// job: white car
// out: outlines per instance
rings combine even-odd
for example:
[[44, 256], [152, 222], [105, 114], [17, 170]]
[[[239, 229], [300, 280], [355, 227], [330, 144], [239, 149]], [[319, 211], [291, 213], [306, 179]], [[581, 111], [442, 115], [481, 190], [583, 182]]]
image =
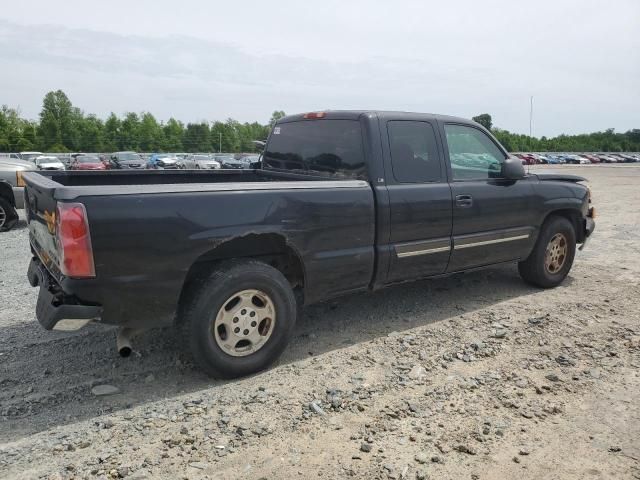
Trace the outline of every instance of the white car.
[[32, 161], [36, 158], [43, 155], [43, 153], [42, 152], [30, 151], [24, 151], [19, 153], [19, 157], [21, 160], [28, 161]]
[[47, 156], [43, 155], [35, 158], [33, 161], [37, 169], [42, 170], [64, 170], [66, 169], [64, 164], [58, 157], [54, 156]]
[[183, 161], [184, 168], [193, 169], [221, 169], [221, 164], [217, 161], [212, 158], [209, 155], [197, 154], [187, 156]]

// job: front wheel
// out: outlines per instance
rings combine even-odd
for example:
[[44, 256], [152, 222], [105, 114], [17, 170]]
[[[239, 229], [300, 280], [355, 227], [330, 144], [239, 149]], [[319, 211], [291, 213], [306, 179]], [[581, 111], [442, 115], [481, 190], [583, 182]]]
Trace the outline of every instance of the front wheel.
[[259, 261], [251, 260], [234, 260], [222, 263], [209, 277], [194, 282], [184, 296], [185, 306], [180, 323], [185, 350], [190, 354], [198, 367], [214, 378], [235, 378], [260, 371], [276, 360], [285, 348], [292, 334], [296, 319], [296, 299], [289, 283], [280, 271]]
[[0, 197], [0, 232], [11, 230], [18, 222], [18, 214], [14, 207], [4, 198]]
[[532, 252], [528, 258], [518, 264], [519, 273], [524, 280], [534, 285], [544, 288], [551, 288], [557, 286], [565, 279], [571, 268], [574, 260], [576, 249], [576, 233], [573, 225], [566, 217], [552, 216], [544, 223], [536, 243]]

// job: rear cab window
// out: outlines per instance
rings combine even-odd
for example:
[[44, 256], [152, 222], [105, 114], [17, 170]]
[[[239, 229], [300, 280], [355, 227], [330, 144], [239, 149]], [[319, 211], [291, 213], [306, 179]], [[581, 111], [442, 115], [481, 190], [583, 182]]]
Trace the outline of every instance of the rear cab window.
[[304, 120], [280, 123], [275, 126], [267, 144], [263, 156], [263, 164], [265, 168], [296, 173], [312, 173], [334, 178], [366, 179], [366, 168], [363, 150], [363, 143], [361, 126], [359, 120], [325, 119]]
[[393, 174], [396, 181], [400, 183], [428, 183], [441, 181], [443, 177], [441, 163], [436, 142], [434, 128], [430, 123], [423, 121], [394, 120], [387, 122], [387, 127]]

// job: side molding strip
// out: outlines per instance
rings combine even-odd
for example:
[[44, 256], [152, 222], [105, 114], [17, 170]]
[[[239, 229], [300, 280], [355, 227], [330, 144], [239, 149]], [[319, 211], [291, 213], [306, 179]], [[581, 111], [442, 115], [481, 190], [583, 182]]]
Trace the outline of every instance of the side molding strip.
[[481, 241], [456, 245], [454, 245], [454, 249], [457, 250], [473, 247], [495, 244], [513, 241], [528, 239], [530, 235], [525, 233], [524, 235], [519, 235], [510, 237], [502, 238], [491, 240]]
[[451, 239], [448, 237], [422, 241], [417, 241], [393, 245], [398, 258], [403, 258], [424, 255], [446, 252], [451, 251]]
[[401, 258], [414, 256], [430, 254], [450, 251], [451, 247], [447, 246], [448, 247], [439, 247], [427, 249], [418, 250], [403, 252], [398, 252], [397, 257]]

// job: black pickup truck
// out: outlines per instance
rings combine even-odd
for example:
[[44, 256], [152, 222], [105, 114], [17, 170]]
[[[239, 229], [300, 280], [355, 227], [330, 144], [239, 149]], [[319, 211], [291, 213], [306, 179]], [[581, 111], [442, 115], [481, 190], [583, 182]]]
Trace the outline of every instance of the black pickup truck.
[[273, 362], [284, 349], [292, 333], [299, 307], [347, 293], [379, 289], [399, 282], [444, 275], [507, 262], [516, 262], [523, 279], [542, 288], [557, 286], [569, 273], [578, 244], [583, 244], [594, 229], [590, 192], [581, 177], [559, 174], [526, 174], [520, 160], [511, 157], [489, 132], [476, 123], [459, 118], [427, 114], [366, 111], [328, 111], [284, 117], [272, 129], [258, 169], [199, 171], [28, 172], [24, 174], [32, 259], [27, 273], [32, 286], [40, 286], [36, 317], [45, 328], [76, 329], [93, 320], [120, 326], [120, 352], [130, 352], [129, 338], [135, 330], [176, 324], [195, 363], [212, 376], [233, 377], [256, 372]]

